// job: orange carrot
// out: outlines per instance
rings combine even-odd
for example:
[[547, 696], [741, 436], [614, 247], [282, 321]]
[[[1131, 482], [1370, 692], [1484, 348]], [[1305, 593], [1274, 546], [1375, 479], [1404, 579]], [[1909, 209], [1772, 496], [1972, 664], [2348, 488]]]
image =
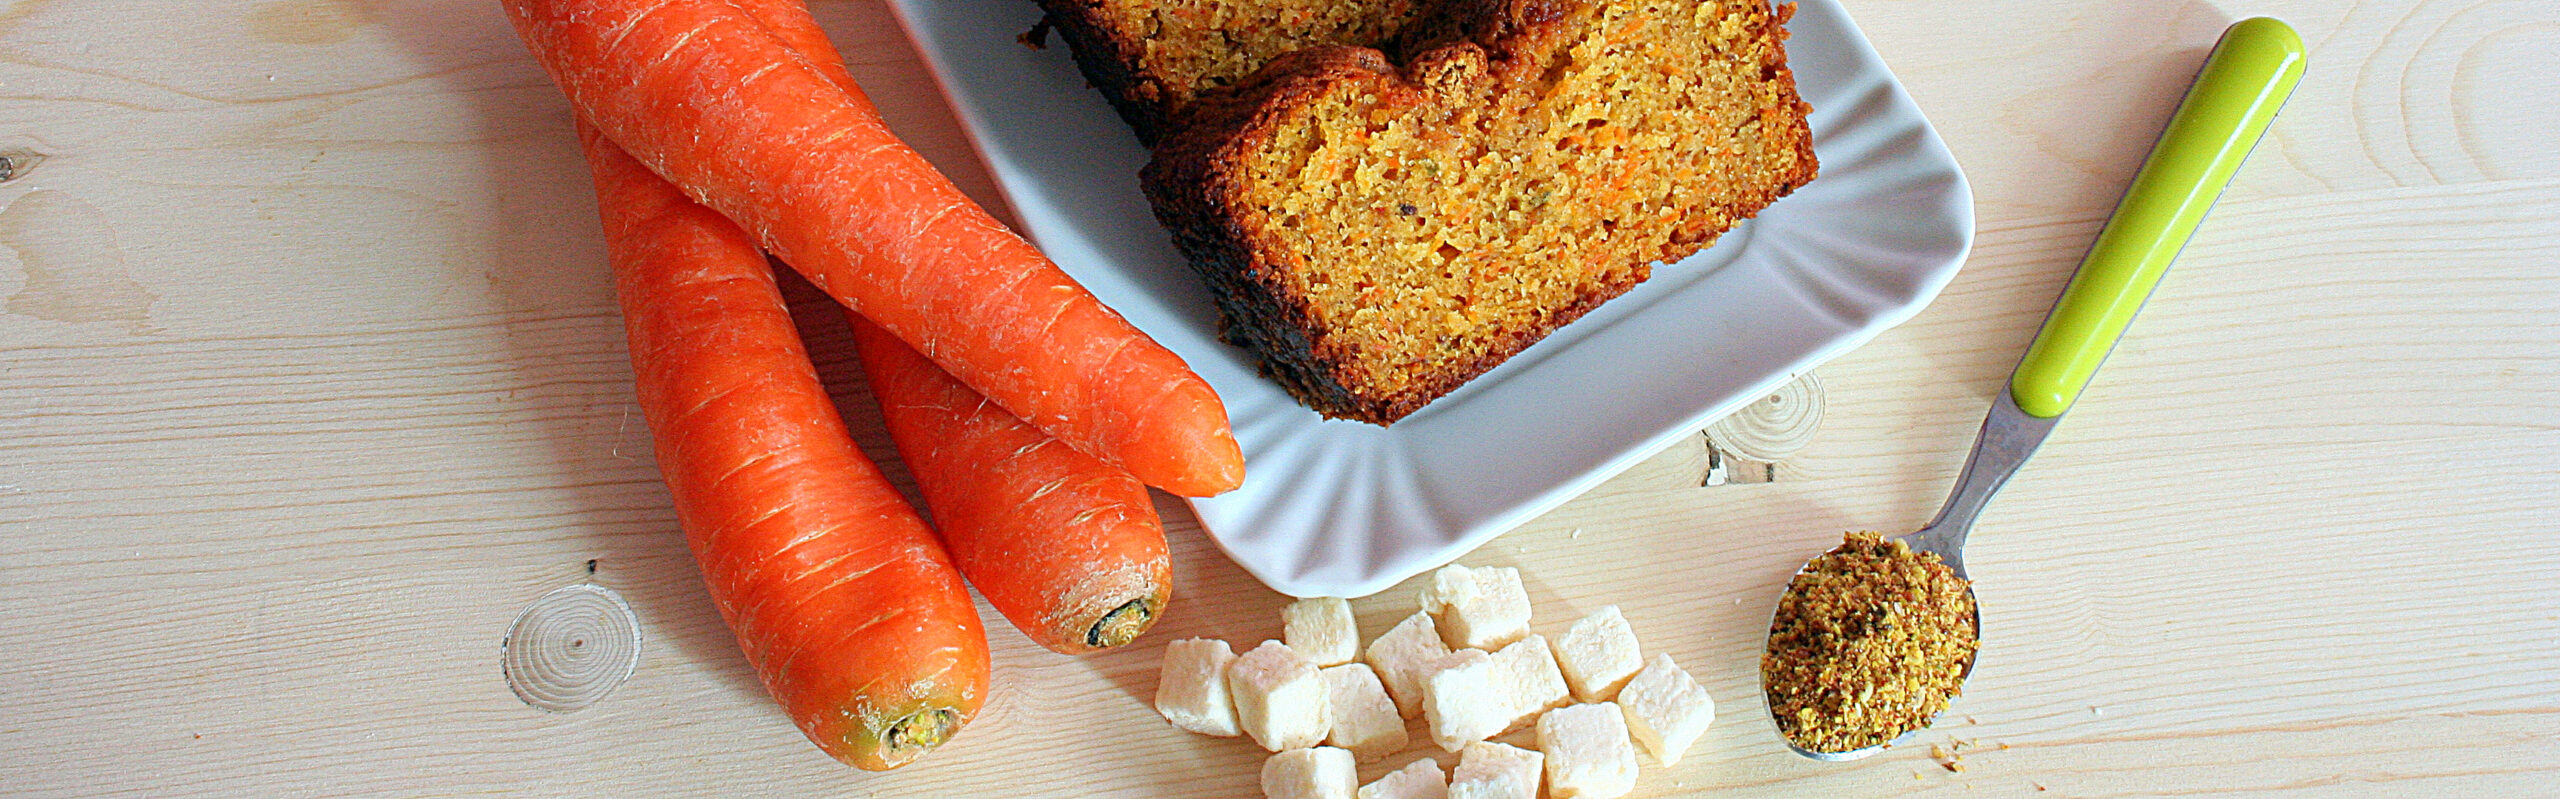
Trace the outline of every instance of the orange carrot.
[[1177, 357], [1137, 330], [971, 201], [812, 63], [742, 10], [722, 0], [503, 0], [516, 29], [583, 117], [660, 175], [755, 234], [758, 242], [809, 277], [814, 285], [879, 324], [997, 403], [1070, 444], [1175, 493], [1202, 497], [1240, 484], [1244, 466], [1217, 395]]
[[986, 696], [990, 657], [974, 604], [931, 530], [854, 444], [807, 358], [768, 265], [742, 229], [687, 198], [582, 123], [580, 133], [595, 179], [642, 408], [653, 434], [658, 463], [709, 591], [765, 685], [807, 736], [832, 756], [863, 769], [893, 769], [943, 742], [973, 717]]
[[876, 115], [876, 111], [865, 94], [859, 88], [830, 39], [811, 14], [805, 0], [723, 0], [745, 13], [783, 44], [787, 50], [800, 56], [821, 74], [848, 94], [847, 100], [861, 113]]
[[1072, 654], [1128, 644], [1155, 622], [1170, 600], [1172, 579], [1166, 541], [1146, 487], [1125, 472], [1072, 449], [983, 398], [874, 324], [848, 313], [863, 369], [901, 456], [914, 475], [949, 553], [972, 585], [1029, 638], [1052, 650]]
[[[1171, 597], [1171, 564], [1163, 532], [1146, 487], [1126, 472], [1076, 451], [984, 398], [872, 322], [848, 312], [861, 364], [899, 451], [923, 492], [947, 550], [969, 582], [1030, 639], [1055, 651], [1075, 655], [1131, 642], [1160, 618]], [[860, 103], [869, 103], [825, 35], [800, 14], [767, 14], [759, 5], [798, 6], [798, 0], [732, 0], [759, 19]]]

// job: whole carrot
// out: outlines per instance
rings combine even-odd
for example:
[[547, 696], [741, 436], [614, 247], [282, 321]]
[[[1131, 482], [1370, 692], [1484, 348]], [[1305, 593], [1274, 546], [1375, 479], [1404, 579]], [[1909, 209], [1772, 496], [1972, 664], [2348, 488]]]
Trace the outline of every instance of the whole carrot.
[[977, 394], [874, 324], [849, 314], [862, 367], [900, 454], [913, 473], [950, 555], [973, 586], [1028, 637], [1052, 650], [1072, 654], [1125, 645], [1151, 626], [1171, 599], [1171, 571], [1165, 538], [1146, 488], [1127, 473], [1066, 446]]
[[743, 225], [769, 250], [808, 276], [813, 284], [880, 325], [1014, 414], [1152, 485], [1192, 497], [1220, 493], [1242, 482], [1243, 463], [1216, 394], [1176, 356], [1133, 327], [971, 201], [812, 63], [742, 10], [722, 0], [503, 0], [514, 26], [584, 119], [691, 196]]
[[987, 694], [988, 652], [974, 605], [932, 532], [851, 440], [806, 356], [768, 265], [749, 238], [730, 221], [694, 203], [582, 124], [581, 137], [595, 179], [642, 408], [652, 432], [660, 469], [710, 593], [765, 685], [804, 733], [831, 756], [874, 771], [902, 765], [946, 740], [974, 716]]

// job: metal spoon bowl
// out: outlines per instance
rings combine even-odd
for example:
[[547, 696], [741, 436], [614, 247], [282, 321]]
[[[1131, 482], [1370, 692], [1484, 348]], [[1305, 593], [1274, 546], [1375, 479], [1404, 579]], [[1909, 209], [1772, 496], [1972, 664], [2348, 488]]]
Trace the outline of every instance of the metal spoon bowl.
[[[2297, 33], [2280, 21], [2255, 17], [2232, 25], [2223, 35], [2144, 164], [1989, 411], [1970, 456], [1945, 506], [1927, 527], [1898, 539], [1914, 551], [1936, 554], [1972, 590], [1962, 551], [1972, 524], [1994, 494], [2036, 450], [2078, 396], [2299, 81], [2305, 67], [2305, 48]], [[1792, 751], [1809, 758], [1834, 762], [1860, 759], [1907, 740], [1929, 726], [1926, 722], [1885, 744], [1840, 752], [1810, 751], [1781, 736]], [[1969, 622], [1976, 641], [1981, 640], [1978, 602]], [[1776, 722], [1763, 670], [1763, 699]], [[1957, 683], [1969, 677], [1975, 663], [1969, 657]]]
[[[1984, 422], [1974, 448], [1950, 496], [1934, 520], [1920, 530], [1898, 538], [1915, 552], [1936, 554], [1959, 579], [1967, 580], [1967, 603], [1973, 610], [1968, 623], [1973, 639], [1980, 641], [1980, 611], [1963, 558], [1963, 546], [1972, 524], [1993, 495], [2038, 447], [2060, 417], [2038, 418], [2021, 411], [2006, 392], [2001, 392]], [[1861, 759], [1913, 738], [1929, 724], [1902, 733], [1889, 743], [1839, 752], [1826, 752], [1804, 748], [1782, 734], [1781, 738], [1797, 755], [1835, 763]], [[1957, 681], [1968, 679], [1976, 658], [1968, 657]], [[1769, 697], [1764, 671], [1764, 702]], [[1810, 561], [1798, 574], [1811, 566]]]

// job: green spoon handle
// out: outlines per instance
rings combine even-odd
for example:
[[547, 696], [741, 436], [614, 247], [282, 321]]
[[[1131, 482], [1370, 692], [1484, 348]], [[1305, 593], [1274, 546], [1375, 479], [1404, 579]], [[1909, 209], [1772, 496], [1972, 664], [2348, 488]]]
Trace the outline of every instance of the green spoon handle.
[[2282, 21], [2261, 17], [2236, 22], [2224, 34], [2012, 376], [2011, 392], [2019, 408], [2035, 418], [2058, 418], [2074, 402], [2303, 75], [2306, 49], [2297, 33]]

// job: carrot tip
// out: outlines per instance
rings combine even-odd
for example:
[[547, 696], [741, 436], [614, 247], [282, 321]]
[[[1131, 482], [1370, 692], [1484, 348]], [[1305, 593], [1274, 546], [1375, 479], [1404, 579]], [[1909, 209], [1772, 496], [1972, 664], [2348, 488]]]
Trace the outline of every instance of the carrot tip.
[[1098, 650], [1128, 644], [1151, 627], [1156, 617], [1156, 609], [1151, 597], [1142, 597], [1123, 604], [1103, 616], [1085, 632], [1085, 644]]

